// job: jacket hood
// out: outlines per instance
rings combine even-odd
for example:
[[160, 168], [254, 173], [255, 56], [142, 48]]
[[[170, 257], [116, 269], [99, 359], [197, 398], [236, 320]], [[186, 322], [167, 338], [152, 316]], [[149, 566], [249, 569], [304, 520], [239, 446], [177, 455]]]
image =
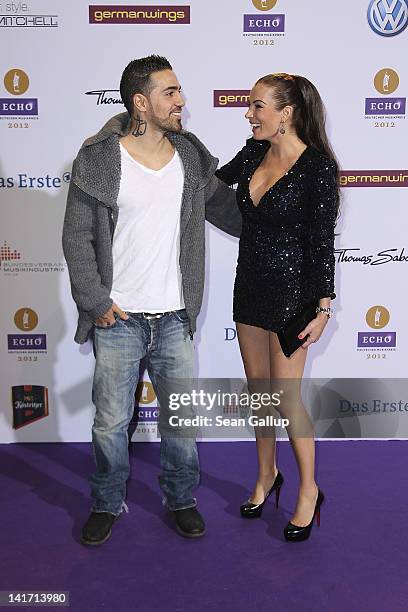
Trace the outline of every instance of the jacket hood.
[[[115, 207], [119, 189], [121, 165], [119, 143], [119, 138], [129, 133], [131, 123], [128, 113], [124, 112], [113, 117], [103, 126], [99, 132], [85, 140], [74, 162], [72, 179], [76, 185], [84, 191], [107, 205]], [[167, 132], [166, 136], [177, 150], [182, 160], [185, 172], [185, 179], [193, 182], [196, 189], [203, 188], [210, 180], [218, 165], [218, 159], [211, 155], [203, 143], [193, 134], [185, 130], [178, 132]]]

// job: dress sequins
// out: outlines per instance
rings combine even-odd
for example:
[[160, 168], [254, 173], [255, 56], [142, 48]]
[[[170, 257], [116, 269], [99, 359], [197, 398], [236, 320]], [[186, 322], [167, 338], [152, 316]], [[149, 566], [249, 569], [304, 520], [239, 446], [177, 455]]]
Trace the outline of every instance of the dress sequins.
[[289, 171], [263, 195], [257, 206], [253, 204], [249, 190], [249, 184], [253, 174], [261, 162], [269, 146], [266, 141], [258, 142], [251, 139], [235, 158], [216, 172], [217, 176], [229, 185], [237, 184], [237, 200], [243, 219], [234, 289], [234, 321], [256, 326], [272, 331], [278, 331], [312, 299], [326, 297], [334, 298], [334, 232], [337, 199], [336, 168], [334, 162], [311, 147], [307, 147]]

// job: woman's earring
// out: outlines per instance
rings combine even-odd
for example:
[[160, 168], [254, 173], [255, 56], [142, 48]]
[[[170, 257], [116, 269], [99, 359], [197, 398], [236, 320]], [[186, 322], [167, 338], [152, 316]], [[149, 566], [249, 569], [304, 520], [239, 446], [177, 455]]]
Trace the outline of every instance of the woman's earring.
[[284, 125], [284, 122], [282, 121], [281, 120], [279, 130], [280, 134], [285, 134], [286, 132]]

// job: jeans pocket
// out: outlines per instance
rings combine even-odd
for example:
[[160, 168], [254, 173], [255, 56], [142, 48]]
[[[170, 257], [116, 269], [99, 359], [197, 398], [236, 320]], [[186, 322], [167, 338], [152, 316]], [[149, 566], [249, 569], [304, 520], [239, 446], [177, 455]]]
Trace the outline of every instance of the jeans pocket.
[[121, 321], [120, 316], [116, 313], [114, 313], [115, 322], [110, 325], [106, 325], [106, 326], [99, 325], [95, 322], [93, 322], [94, 327], [97, 329], [101, 329], [105, 330], [114, 328], [117, 325], [118, 321]]
[[181, 309], [183, 310], [172, 311], [171, 314], [177, 321], [185, 324], [189, 323], [189, 318], [187, 313], [185, 309]]

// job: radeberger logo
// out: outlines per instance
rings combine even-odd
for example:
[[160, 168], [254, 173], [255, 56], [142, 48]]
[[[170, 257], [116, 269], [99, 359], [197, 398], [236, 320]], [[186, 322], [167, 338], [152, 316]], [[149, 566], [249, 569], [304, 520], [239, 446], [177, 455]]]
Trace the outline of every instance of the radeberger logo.
[[94, 24], [190, 24], [190, 6], [165, 6], [129, 5], [123, 6], [113, 5], [89, 5], [89, 23]]
[[37, 326], [38, 322], [38, 316], [35, 311], [29, 308], [21, 308], [15, 313], [14, 320], [16, 327], [22, 331], [30, 331], [34, 330]]
[[48, 397], [48, 390], [45, 386], [31, 385], [12, 386], [13, 427], [14, 429], [18, 429], [22, 427], [49, 416]]

